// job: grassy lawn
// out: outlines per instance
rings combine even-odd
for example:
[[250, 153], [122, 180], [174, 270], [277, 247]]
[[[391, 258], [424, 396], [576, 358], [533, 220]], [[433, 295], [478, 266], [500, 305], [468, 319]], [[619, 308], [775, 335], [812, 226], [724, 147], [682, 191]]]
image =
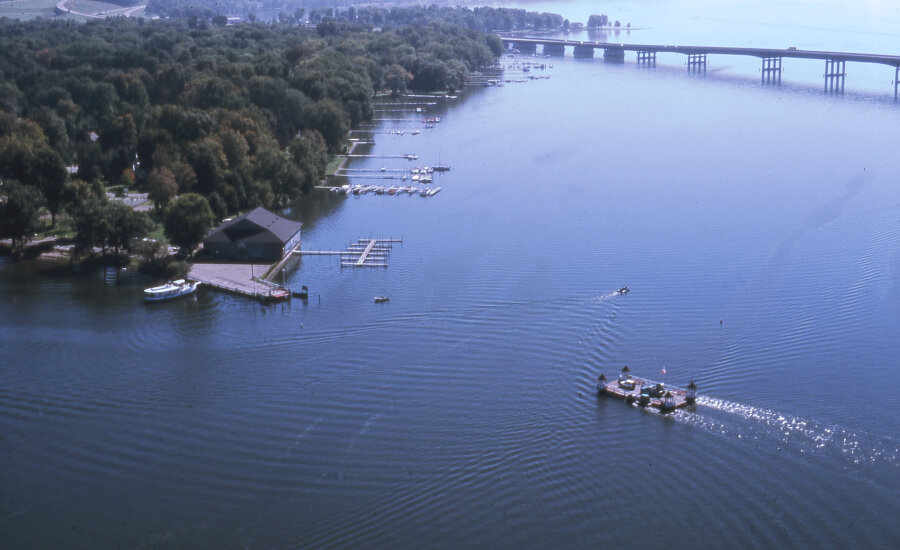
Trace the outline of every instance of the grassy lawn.
[[40, 17], [47, 17], [54, 16], [54, 9], [58, 0], [2, 0], [0, 3], [0, 17], [6, 17], [24, 20]]
[[[14, 19], [26, 20], [41, 17], [66, 17], [76, 20], [84, 20], [88, 18], [73, 14], [63, 15], [56, 15], [54, 9], [59, 0], [0, 0], [0, 17], [8, 17]], [[113, 4], [89, 0], [69, 0], [66, 6], [74, 11], [91, 15], [98, 14], [121, 15], [127, 8]], [[134, 15], [143, 15], [143, 10], [134, 13]]]
[[120, 15], [129, 8], [123, 8], [122, 6], [93, 0], [68, 0], [67, 7], [73, 11], [90, 15]]
[[338, 166], [344, 159], [344, 157], [333, 155], [329, 156], [329, 161], [326, 167], [325, 174], [329, 176], [334, 174]]

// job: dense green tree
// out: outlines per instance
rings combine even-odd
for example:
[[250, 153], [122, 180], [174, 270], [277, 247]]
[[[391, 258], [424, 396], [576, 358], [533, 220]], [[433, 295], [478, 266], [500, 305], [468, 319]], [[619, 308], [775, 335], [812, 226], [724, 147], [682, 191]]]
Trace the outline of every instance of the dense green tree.
[[5, 128], [0, 128], [0, 178], [12, 179], [24, 184], [33, 186], [41, 192], [50, 211], [53, 225], [63, 197], [63, 189], [67, 175], [65, 165], [59, 154], [51, 148], [41, 127], [31, 120], [16, 120], [16, 122], [4, 124]]
[[12, 179], [4, 181], [0, 188], [0, 236], [11, 238], [14, 251], [18, 251], [26, 237], [36, 230], [39, 211], [43, 203], [43, 198], [40, 192], [32, 186], [22, 184]]
[[340, 152], [345, 137], [349, 129], [349, 120], [340, 105], [333, 100], [326, 99], [310, 103], [304, 108], [303, 117], [307, 128], [318, 130], [323, 137], [330, 153], [335, 154]]
[[139, 212], [119, 201], [110, 201], [105, 210], [104, 214], [107, 219], [109, 234], [106, 244], [114, 249], [114, 253], [118, 255], [120, 251], [130, 251], [132, 241], [145, 235], [154, 225], [145, 213]]
[[164, 220], [164, 231], [169, 241], [180, 248], [184, 254], [190, 257], [197, 245], [201, 243], [206, 234], [214, 222], [213, 213], [206, 198], [196, 193], [188, 193], [181, 196], [169, 204], [165, 211]]
[[214, 191], [221, 189], [222, 179], [227, 168], [227, 159], [222, 144], [217, 137], [210, 136], [189, 144], [186, 153], [187, 159], [197, 177], [197, 191], [202, 194], [207, 195]]
[[170, 201], [178, 193], [178, 184], [172, 171], [167, 166], [160, 166], [152, 170], [149, 175], [147, 181], [148, 196], [154, 203], [157, 212], [162, 212]]
[[413, 75], [408, 72], [404, 67], [398, 64], [393, 64], [385, 76], [385, 84], [391, 91], [395, 95], [406, 93], [408, 84], [413, 80]]
[[110, 232], [109, 220], [105, 213], [108, 201], [104, 196], [91, 195], [73, 207], [71, 213], [76, 233], [75, 237], [76, 251], [89, 253], [96, 247], [101, 247], [105, 251]]
[[[295, 26], [291, 17], [276, 25], [256, 23], [222, 27], [207, 24], [213, 16], [248, 13], [247, 0], [151, 0], [147, 11], [177, 17], [194, 16], [194, 23], [181, 19], [153, 21], [115, 18], [78, 24], [60, 20], [14, 21], [0, 18], [0, 178], [14, 179], [41, 192], [53, 219], [62, 208], [79, 217], [83, 246], [110, 246], [110, 233], [94, 215], [107, 211], [100, 194], [105, 185], [120, 183], [149, 192], [161, 211], [174, 193], [198, 192], [206, 196], [221, 216], [258, 205], [282, 204], [308, 193], [324, 174], [327, 152], [338, 153], [346, 146], [348, 128], [370, 118], [375, 92], [459, 90], [471, 72], [493, 61], [503, 50], [498, 38], [484, 35], [482, 31], [504, 28], [558, 28], [563, 19], [547, 14], [530, 14], [524, 10], [445, 8], [438, 7], [319, 9], [309, 15], [314, 23], [326, 22], [320, 30]], [[76, 163], [79, 182], [68, 181], [64, 165]], [[295, 19], [304, 13], [290, 0], [283, 9]]]
[[609, 21], [608, 16], [602, 14], [600, 15], [593, 15], [589, 16], [587, 24], [588, 28], [598, 28], [606, 26]]
[[44, 196], [48, 209], [51, 214], [51, 225], [55, 225], [56, 216], [65, 197], [65, 183], [68, 175], [63, 161], [59, 154], [48, 147], [41, 149], [36, 153], [32, 176], [33, 180]]
[[0, 112], [4, 112], [16, 114], [20, 112], [24, 96], [14, 82], [0, 82]]

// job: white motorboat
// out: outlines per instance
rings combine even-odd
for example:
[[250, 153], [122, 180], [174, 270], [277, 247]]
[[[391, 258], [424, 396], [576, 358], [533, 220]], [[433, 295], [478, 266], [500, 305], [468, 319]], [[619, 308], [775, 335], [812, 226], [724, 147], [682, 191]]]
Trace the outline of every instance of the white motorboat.
[[168, 300], [188, 295], [193, 293], [200, 284], [196, 281], [187, 281], [183, 279], [178, 279], [159, 286], [148, 288], [144, 290], [144, 297], [145, 301], [150, 302]]

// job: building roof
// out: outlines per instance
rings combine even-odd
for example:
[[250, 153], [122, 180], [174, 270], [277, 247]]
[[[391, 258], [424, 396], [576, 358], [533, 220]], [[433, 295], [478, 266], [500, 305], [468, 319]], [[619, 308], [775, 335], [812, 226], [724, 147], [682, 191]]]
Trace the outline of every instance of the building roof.
[[302, 224], [279, 216], [260, 207], [224, 223], [210, 232], [205, 241], [212, 243], [231, 242], [241, 241], [248, 243], [279, 242], [283, 245], [289, 241], [301, 228]]

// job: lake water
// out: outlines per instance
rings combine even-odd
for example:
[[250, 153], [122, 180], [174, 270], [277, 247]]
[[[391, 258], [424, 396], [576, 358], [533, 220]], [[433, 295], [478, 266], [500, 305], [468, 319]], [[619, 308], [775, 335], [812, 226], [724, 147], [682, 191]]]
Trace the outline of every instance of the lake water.
[[[453, 170], [436, 178], [437, 196], [332, 196], [315, 212], [292, 212], [304, 222], [304, 249], [338, 249], [363, 236], [398, 237], [386, 269], [341, 269], [335, 257], [305, 257], [286, 273], [289, 284], [310, 286], [311, 299], [273, 307], [203, 289], [193, 299], [144, 306], [139, 285], [105, 286], [102, 276], [60, 277], [31, 264], [0, 263], [0, 545], [5, 548], [196, 547], [594, 547], [605, 546], [890, 547], [900, 534], [900, 409], [897, 336], [900, 332], [900, 160], [893, 153], [900, 136], [900, 106], [892, 101], [893, 68], [849, 65], [845, 96], [822, 94], [820, 62], [787, 62], [782, 87], [760, 86], [758, 61], [712, 57], [706, 74], [688, 74], [682, 58], [661, 56], [655, 68], [571, 58], [571, 51], [541, 72], [552, 78], [472, 90], [427, 112], [443, 122], [426, 129], [415, 112], [378, 113], [407, 120], [381, 124], [371, 155], [418, 153], [421, 160], [371, 159], [352, 162], [356, 170], [445, 163]], [[695, 13], [686, 2], [604, 2], [602, 12], [648, 30], [632, 31], [631, 42], [696, 43], [690, 29], [714, 44], [811, 47], [900, 54], [900, 34], [883, 29], [879, 5], [897, 20], [897, 9], [882, 3], [844, 13], [800, 1], [790, 19], [780, 5], [732, 2], [729, 22]], [[616, 374], [626, 363], [635, 372], [681, 386], [695, 379], [703, 397], [696, 409], [663, 416], [595, 395], [596, 376]], [[586, 22], [590, 4], [551, 4], [548, 8]]]

